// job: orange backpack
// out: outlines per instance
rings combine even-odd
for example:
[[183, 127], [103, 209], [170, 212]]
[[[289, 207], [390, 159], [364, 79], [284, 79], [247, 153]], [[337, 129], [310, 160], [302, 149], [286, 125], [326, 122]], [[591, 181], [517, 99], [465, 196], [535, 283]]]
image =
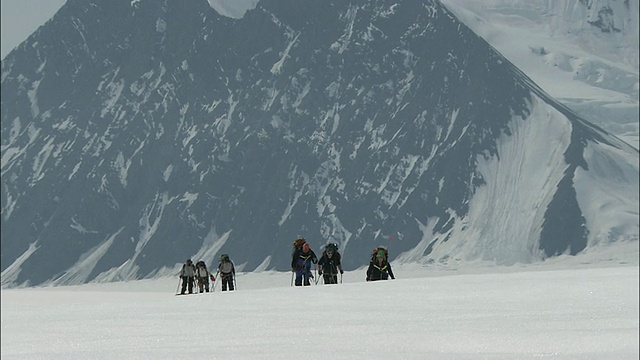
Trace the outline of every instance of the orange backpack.
[[374, 247], [371, 258], [371, 262], [375, 262], [378, 252], [382, 251], [384, 254], [385, 255], [384, 258], [385, 261], [388, 261], [388, 250], [386, 247], [382, 246], [379, 246], [375, 248]]
[[302, 250], [302, 246], [306, 243], [306, 240], [303, 238], [299, 238], [293, 242], [293, 248], [292, 253], [295, 253], [296, 250]]

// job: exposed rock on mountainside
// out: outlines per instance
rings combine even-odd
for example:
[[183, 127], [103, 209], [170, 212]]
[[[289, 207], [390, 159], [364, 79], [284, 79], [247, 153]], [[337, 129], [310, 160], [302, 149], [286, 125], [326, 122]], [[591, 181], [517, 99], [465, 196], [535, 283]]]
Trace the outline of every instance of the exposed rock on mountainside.
[[232, 255], [239, 270], [289, 269], [291, 241], [304, 235], [316, 251], [327, 242], [339, 243], [347, 270], [365, 265], [371, 248], [382, 243], [391, 249], [391, 258], [403, 261], [450, 261], [484, 259], [503, 264], [534, 261], [565, 252], [574, 254], [588, 247], [638, 238], [638, 151], [556, 103], [522, 73], [459, 21], [440, 2], [411, 0], [391, 5], [383, 1], [288, 2], [264, 0], [238, 20], [221, 16], [203, 2], [70, 0], [56, 15], [2, 62], [2, 284], [76, 283], [130, 279], [173, 273], [186, 258], [203, 259], [210, 264], [223, 252]]

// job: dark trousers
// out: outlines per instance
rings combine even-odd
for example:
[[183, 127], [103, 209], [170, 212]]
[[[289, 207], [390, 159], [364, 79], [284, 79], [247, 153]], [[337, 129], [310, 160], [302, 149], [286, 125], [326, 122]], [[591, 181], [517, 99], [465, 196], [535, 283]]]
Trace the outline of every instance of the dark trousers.
[[389, 276], [388, 273], [384, 272], [383, 273], [371, 274], [369, 278], [368, 277], [368, 281], [369, 281], [388, 280]]
[[228, 288], [232, 292], [234, 289], [233, 274], [223, 274], [221, 275], [222, 279], [222, 291], [227, 291]]
[[337, 274], [331, 274], [323, 273], [323, 276], [324, 284], [337, 284]]
[[198, 277], [197, 281], [199, 293], [203, 293], [204, 291], [209, 292], [209, 278], [207, 277]]
[[193, 293], [194, 281], [194, 277], [190, 277], [184, 276], [182, 278], [182, 285], [181, 292], [183, 295], [186, 291], [188, 286], [188, 290], [189, 294], [192, 294]]
[[309, 286], [310, 284], [310, 279], [314, 277], [311, 273], [310, 269], [308, 269], [302, 268], [304, 269], [297, 270], [296, 273], [295, 282], [295, 286], [302, 286], [304, 281], [304, 286]]

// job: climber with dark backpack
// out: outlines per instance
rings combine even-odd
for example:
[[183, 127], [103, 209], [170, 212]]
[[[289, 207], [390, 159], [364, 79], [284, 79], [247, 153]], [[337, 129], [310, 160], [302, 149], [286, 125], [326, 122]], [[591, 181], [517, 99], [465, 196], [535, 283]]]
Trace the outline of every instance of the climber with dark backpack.
[[183, 264], [180, 274], [182, 281], [182, 286], [180, 294], [184, 295], [188, 288], [188, 293], [191, 294], [193, 293], [194, 281], [196, 272], [196, 268], [191, 259], [188, 259], [185, 264]]
[[342, 275], [344, 272], [342, 268], [341, 260], [341, 256], [338, 250], [338, 245], [334, 243], [330, 243], [326, 245], [321, 257], [318, 263], [319, 270], [318, 274], [323, 277], [324, 284], [337, 284], [337, 276], [338, 272]]
[[211, 274], [210, 274], [204, 261], [201, 260], [196, 263], [196, 277], [197, 285], [199, 293], [203, 293], [204, 291], [209, 292], [209, 282]]
[[227, 291], [228, 288], [230, 292], [231, 291], [235, 290], [235, 267], [233, 263], [230, 259], [228, 254], [222, 254], [221, 257], [220, 262], [218, 266], [218, 271], [222, 280], [222, 291]]

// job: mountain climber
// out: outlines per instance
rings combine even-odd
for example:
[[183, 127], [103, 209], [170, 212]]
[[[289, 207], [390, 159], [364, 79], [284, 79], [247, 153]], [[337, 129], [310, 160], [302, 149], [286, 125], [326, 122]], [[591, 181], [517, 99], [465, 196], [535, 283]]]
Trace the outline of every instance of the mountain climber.
[[341, 263], [341, 256], [339, 252], [336, 244], [331, 243], [326, 246], [324, 251], [318, 263], [319, 270], [318, 274], [323, 277], [324, 284], [337, 284], [337, 273], [343, 274], [343, 271]]
[[222, 279], [222, 291], [227, 291], [227, 289], [231, 291], [235, 290], [234, 282], [235, 274], [235, 267], [233, 263], [230, 259], [228, 254], [222, 254], [220, 262], [218, 266], [218, 271]]
[[310, 285], [310, 278], [314, 278], [311, 272], [311, 263], [315, 264], [319, 263], [316, 255], [310, 247], [309, 243], [305, 242], [300, 249], [295, 250], [292, 256], [292, 261], [291, 265], [292, 271], [296, 273], [295, 286], [302, 286], [304, 280], [304, 286]]
[[390, 263], [387, 260], [383, 250], [377, 252], [375, 260], [371, 262], [367, 270], [366, 275], [367, 275], [366, 280], [367, 281], [388, 280], [388, 278], [395, 279]]
[[185, 294], [188, 288], [189, 295], [193, 293], [194, 282], [194, 278], [196, 273], [196, 269], [191, 259], [188, 259], [181, 269], [180, 276], [182, 279], [182, 283], [181, 294]]
[[201, 260], [196, 263], [196, 277], [198, 289], [200, 293], [206, 292], [204, 291], [209, 292], [209, 284], [210, 274], [204, 261]]

